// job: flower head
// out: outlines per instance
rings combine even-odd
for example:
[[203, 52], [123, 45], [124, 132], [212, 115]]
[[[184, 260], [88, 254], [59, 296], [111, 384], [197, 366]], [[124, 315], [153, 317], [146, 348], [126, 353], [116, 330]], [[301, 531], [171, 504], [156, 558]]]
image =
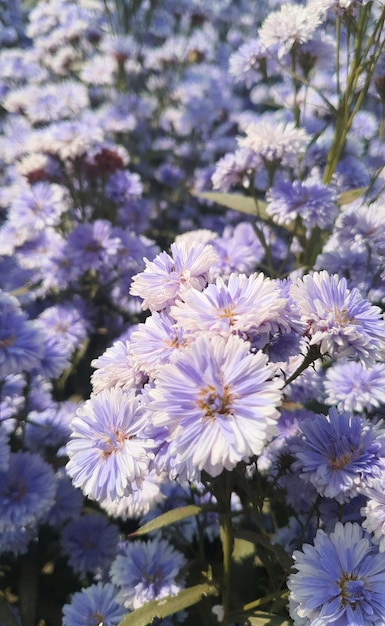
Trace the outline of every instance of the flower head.
[[327, 369], [324, 382], [324, 386], [326, 393], [326, 402], [331, 405], [338, 405], [342, 410], [360, 412], [364, 410], [370, 410], [385, 403], [385, 363], [375, 363], [369, 368], [364, 368], [360, 362], [349, 361], [345, 363], [336, 363], [331, 367]]
[[260, 43], [270, 51], [277, 54], [279, 58], [283, 57], [286, 53], [290, 51], [295, 44], [302, 44], [311, 39], [321, 22], [319, 13], [308, 7], [295, 4], [286, 3], [281, 6], [279, 11], [271, 12], [266, 18], [259, 30]]
[[143, 272], [133, 277], [130, 293], [143, 299], [142, 308], [154, 311], [165, 309], [172, 304], [179, 295], [192, 287], [200, 291], [206, 286], [209, 268], [217, 259], [217, 255], [212, 246], [198, 243], [194, 243], [190, 246], [183, 242], [171, 244], [171, 257], [167, 252], [162, 252], [151, 262], [145, 259], [146, 266]]
[[122, 601], [127, 608], [135, 609], [150, 601], [177, 594], [183, 586], [182, 570], [185, 565], [185, 558], [163, 539], [152, 539], [146, 542], [140, 541], [124, 544], [120, 552], [111, 566], [110, 574], [112, 582], [119, 588], [118, 599]]
[[246, 136], [238, 138], [238, 143], [241, 148], [247, 148], [253, 152], [258, 156], [258, 161], [254, 163], [254, 167], [258, 166], [275, 167], [281, 166], [286, 167], [294, 166], [297, 164], [299, 155], [304, 153], [309, 137], [303, 129], [295, 127], [294, 123], [290, 122], [286, 123], [263, 119], [259, 122], [253, 122], [248, 125], [245, 130]]
[[306, 275], [293, 284], [290, 290], [292, 297], [296, 301], [301, 313], [301, 318], [307, 325], [311, 344], [320, 346], [321, 354], [326, 354], [331, 357], [344, 356], [351, 358], [357, 358], [365, 364], [371, 364], [375, 359], [380, 360], [384, 358], [385, 350], [385, 324], [381, 310], [362, 297], [356, 287], [349, 291], [345, 278], [340, 278], [336, 275], [330, 275], [324, 270], [310, 275]]
[[63, 606], [63, 626], [99, 626], [101, 623], [104, 626], [117, 626], [123, 618], [126, 612], [123, 606], [117, 602], [116, 597], [117, 590], [115, 586], [110, 583], [106, 583], [98, 582], [72, 595], [70, 603]]
[[311, 419], [306, 419], [299, 424], [299, 428], [302, 434], [296, 441], [291, 444], [291, 450], [297, 460], [293, 466], [300, 471], [301, 478], [312, 483], [320, 495], [335, 499], [339, 502], [343, 502], [357, 495], [358, 489], [366, 481], [384, 470], [385, 452], [385, 431], [377, 427], [363, 417], [345, 412], [340, 414], [333, 406], [327, 416], [320, 414]]
[[50, 465], [41, 459], [39, 455], [26, 452], [17, 452], [10, 455], [9, 468], [0, 474], [0, 532], [12, 531], [21, 527], [34, 527], [39, 523], [54, 504], [57, 486], [54, 473]]
[[249, 343], [231, 334], [225, 338], [218, 336], [198, 336], [190, 348], [176, 354], [172, 362], [163, 366], [157, 376], [154, 389], [149, 391], [150, 401], [148, 405], [154, 424], [168, 427], [170, 431], [170, 454], [176, 456], [176, 461], [207, 471], [212, 477], [220, 474], [224, 468], [231, 470], [239, 462], [261, 453], [265, 444], [276, 432], [276, 424], [279, 414], [276, 408], [281, 402], [280, 381], [272, 379], [275, 371], [267, 362], [265, 355], [260, 352], [253, 354], [249, 352]]
[[74, 520], [69, 521], [62, 532], [61, 539], [61, 546], [63, 551], [68, 558], [69, 565], [80, 575], [84, 578], [89, 572], [95, 575], [101, 572], [106, 572], [109, 568], [116, 554], [118, 539], [118, 529], [116, 525], [110, 524], [107, 518], [99, 513], [91, 513]]
[[329, 626], [333, 623], [337, 626], [370, 625], [380, 626], [385, 621], [385, 597], [383, 592], [385, 581], [385, 561], [382, 555], [357, 523], [348, 523], [344, 525], [338, 522], [333, 532], [328, 536], [323, 530], [318, 530], [313, 545], [304, 544], [302, 550], [294, 552], [296, 572], [289, 577], [288, 584], [290, 591], [290, 613], [295, 625], [318, 626]]
[[132, 483], [140, 482], [143, 474], [146, 470], [150, 459], [152, 442], [142, 435], [146, 422], [145, 413], [135, 391], [125, 392], [119, 388], [111, 388], [93, 396], [80, 407], [71, 423], [72, 434], [67, 449], [69, 459], [67, 470], [73, 480], [75, 486], [81, 487], [86, 496], [99, 500], [114, 500], [130, 493]]

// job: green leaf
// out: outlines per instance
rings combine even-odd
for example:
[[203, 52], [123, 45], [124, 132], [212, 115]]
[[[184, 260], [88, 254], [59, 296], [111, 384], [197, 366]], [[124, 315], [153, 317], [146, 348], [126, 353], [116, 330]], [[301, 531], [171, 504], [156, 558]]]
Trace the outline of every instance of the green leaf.
[[0, 624], [7, 626], [18, 626], [18, 622], [10, 607], [3, 597], [0, 597]]
[[217, 587], [209, 583], [203, 583], [183, 590], [175, 596], [169, 596], [165, 598], [147, 603], [140, 608], [127, 615], [118, 626], [148, 626], [153, 620], [156, 617], [161, 619], [178, 612], [200, 601], [203, 596], [216, 595], [218, 592]]
[[264, 212], [267, 203], [258, 200], [258, 208], [254, 199], [240, 194], [223, 193], [215, 192], [193, 192], [190, 193], [196, 197], [211, 201], [233, 210], [248, 214], [254, 215], [265, 218], [266, 216]]
[[233, 560], [236, 562], [240, 562], [247, 558], [252, 557], [255, 553], [255, 543], [246, 539], [234, 537], [234, 545], [232, 555]]
[[367, 187], [363, 187], [349, 190], [341, 193], [338, 197], [337, 201], [338, 205], [346, 205], [351, 203], [357, 199], [364, 194], [368, 187], [366, 186]]
[[258, 611], [252, 616], [248, 618], [248, 623], [252, 626], [292, 626], [292, 622], [281, 616], [274, 615], [263, 611]]
[[186, 505], [188, 506], [172, 509], [152, 520], [129, 535], [131, 537], [141, 536], [158, 529], [171, 525], [188, 517], [198, 515], [203, 509], [203, 507], [196, 505]]

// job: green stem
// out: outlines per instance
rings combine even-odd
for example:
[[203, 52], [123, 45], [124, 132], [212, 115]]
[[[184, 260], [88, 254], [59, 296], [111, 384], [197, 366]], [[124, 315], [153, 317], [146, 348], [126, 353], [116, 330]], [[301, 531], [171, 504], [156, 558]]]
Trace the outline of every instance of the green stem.
[[223, 568], [222, 591], [222, 598], [223, 612], [222, 626], [227, 626], [229, 622], [230, 596], [231, 590], [231, 560], [234, 540], [233, 535], [231, 509], [232, 474], [226, 470], [224, 474], [225, 482], [225, 491], [223, 505], [223, 511], [220, 516], [221, 536], [223, 555]]
[[36, 620], [36, 610], [38, 583], [38, 543], [31, 542], [30, 547], [27, 553], [21, 557], [19, 584], [19, 602], [21, 622], [22, 626], [35, 626]]
[[303, 362], [295, 371], [285, 382], [284, 387], [288, 385], [293, 381], [306, 369], [312, 364], [318, 360], [321, 356], [319, 346], [315, 345], [311, 345], [308, 352], [304, 358]]

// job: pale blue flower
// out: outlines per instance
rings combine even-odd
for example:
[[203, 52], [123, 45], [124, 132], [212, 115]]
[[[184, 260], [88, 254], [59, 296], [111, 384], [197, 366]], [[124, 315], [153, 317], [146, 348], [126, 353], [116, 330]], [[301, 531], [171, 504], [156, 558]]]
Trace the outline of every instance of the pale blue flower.
[[328, 536], [323, 530], [319, 530], [314, 540], [314, 545], [304, 544], [301, 551], [294, 551], [295, 569], [298, 570], [289, 577], [288, 584], [290, 591], [290, 613], [295, 626], [328, 626], [332, 624], [338, 626], [383, 626], [385, 619], [385, 561], [382, 555], [357, 523], [347, 523], [343, 525], [338, 521], [333, 532]]

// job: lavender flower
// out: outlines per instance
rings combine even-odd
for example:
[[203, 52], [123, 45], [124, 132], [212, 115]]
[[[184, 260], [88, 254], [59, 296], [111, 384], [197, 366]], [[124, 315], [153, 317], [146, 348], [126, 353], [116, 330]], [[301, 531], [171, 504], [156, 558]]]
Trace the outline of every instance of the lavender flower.
[[319, 12], [307, 6], [284, 4], [279, 11], [273, 11], [267, 16], [259, 30], [260, 43], [273, 54], [275, 53], [280, 58], [290, 51], [295, 44], [302, 44], [310, 40], [313, 36], [317, 28], [321, 23]]
[[71, 595], [71, 603], [63, 605], [63, 626], [95, 626], [101, 624], [104, 626], [117, 626], [123, 618], [126, 612], [122, 606], [116, 601], [116, 587], [110, 583], [105, 583], [99, 582]]
[[289, 577], [288, 584], [290, 591], [290, 613], [295, 625], [314, 626], [328, 626], [333, 623], [342, 626], [350, 626], [354, 624], [379, 626], [385, 621], [385, 600], [383, 590], [385, 579], [385, 563], [383, 556], [358, 524], [348, 523], [344, 525], [338, 522], [329, 537], [323, 530], [318, 530], [313, 545], [304, 544], [302, 551], [295, 551], [294, 555], [296, 572]]
[[150, 601], [177, 594], [184, 587], [183, 574], [183, 569], [186, 565], [184, 556], [169, 545], [167, 541], [160, 539], [153, 539], [146, 542], [138, 541], [123, 544], [120, 552], [111, 566], [110, 574], [112, 582], [119, 588], [117, 598], [123, 603], [126, 608], [135, 609]]
[[309, 138], [304, 129], [298, 128], [292, 122], [284, 123], [262, 118], [260, 122], [253, 122], [248, 125], [245, 130], [246, 136], [238, 138], [238, 143], [241, 148], [247, 148], [255, 153], [258, 158], [256, 165], [275, 168], [280, 165], [283, 167], [292, 167], [297, 164], [299, 155], [304, 154]]
[[288, 181], [282, 181], [268, 191], [266, 198], [268, 203], [266, 209], [268, 214], [279, 224], [288, 224], [298, 218], [300, 218], [305, 228], [309, 231], [316, 226], [323, 229], [327, 229], [331, 227], [338, 214], [338, 208], [333, 190], [315, 180], [309, 179], [304, 181], [296, 180], [292, 182]]
[[332, 406], [328, 416], [320, 414], [311, 419], [304, 420], [298, 425], [302, 435], [291, 444], [291, 451], [297, 460], [294, 465], [294, 469], [299, 471], [302, 478], [306, 481], [312, 483], [320, 495], [325, 497], [334, 498], [341, 503], [350, 499], [358, 494], [358, 489], [370, 479], [384, 470], [385, 456], [385, 431], [361, 416], [353, 415], [347, 412], [340, 413]]
[[99, 513], [90, 513], [75, 520], [70, 521], [65, 527], [62, 532], [61, 539], [61, 546], [64, 553], [68, 558], [69, 565], [81, 576], [84, 577], [90, 572], [94, 575], [107, 572], [116, 554], [118, 539], [118, 528], [114, 524], [110, 524], [107, 518]]
[[340, 279], [337, 275], [330, 276], [326, 271], [321, 271], [297, 280], [291, 287], [290, 292], [300, 309], [302, 321], [307, 322], [310, 345], [319, 345], [321, 354], [326, 354], [331, 357], [346, 356], [350, 358], [357, 358], [366, 365], [370, 365], [373, 361], [383, 359], [385, 352], [385, 323], [380, 308], [372, 305], [362, 297], [356, 287], [349, 291], [345, 277]]
[[176, 457], [176, 461], [206, 471], [213, 476], [220, 474], [223, 469], [233, 469], [238, 462], [261, 453], [265, 444], [276, 432], [276, 422], [279, 415], [276, 409], [280, 402], [280, 381], [272, 379], [274, 372], [262, 352], [255, 354], [249, 353], [249, 344], [233, 335], [226, 338], [199, 336], [191, 347], [175, 355], [172, 363], [164, 365], [158, 374], [154, 389], [149, 390], [149, 408], [154, 424], [168, 427], [170, 431], [170, 455]]
[[385, 478], [385, 472], [382, 472], [380, 476], [371, 480], [362, 488], [361, 492], [366, 496], [367, 500], [366, 504], [361, 509], [361, 515], [365, 518], [362, 524], [363, 528], [368, 532], [373, 534], [373, 542], [378, 545], [381, 553], [385, 552]]
[[183, 242], [179, 244], [171, 244], [171, 256], [165, 252], [161, 252], [152, 263], [145, 258], [146, 267], [143, 272], [133, 277], [130, 293], [143, 299], [142, 308], [154, 311], [164, 309], [174, 303], [175, 299], [191, 287], [200, 291], [205, 287], [210, 266], [218, 259], [211, 245], [194, 244], [189, 247]]
[[146, 416], [142, 406], [134, 391], [126, 392], [119, 388], [113, 388], [102, 391], [88, 400], [78, 410], [71, 424], [72, 433], [67, 448], [69, 459], [67, 470], [73, 481], [75, 486], [81, 487], [86, 496], [99, 500], [114, 500], [130, 493], [132, 489], [132, 483], [139, 483], [146, 470], [151, 456], [152, 442], [142, 434], [146, 424]]
[[385, 403], [385, 391], [384, 387], [385, 377], [385, 363], [374, 363], [369, 369], [365, 369], [360, 362], [351, 361], [344, 363], [334, 363], [333, 366], [327, 369], [324, 384], [326, 395], [325, 400], [327, 404], [336, 405], [342, 410], [349, 411], [361, 412], [365, 410], [371, 410]]
[[22, 312], [18, 302], [15, 298], [0, 290], [0, 379], [11, 374], [16, 374], [23, 370], [29, 371], [40, 364], [40, 357], [42, 356], [43, 344], [43, 337], [39, 330], [27, 319], [26, 315]]
[[106, 220], [96, 220], [91, 224], [82, 224], [74, 228], [68, 236], [67, 251], [73, 265], [78, 267], [81, 274], [90, 269], [99, 269], [102, 264], [107, 263], [111, 257], [117, 254], [120, 246], [120, 240], [112, 235], [112, 225]]
[[184, 295], [183, 301], [179, 299], [171, 309], [171, 314], [175, 319], [180, 327], [196, 332], [203, 330], [221, 334], [238, 333], [256, 333], [262, 335], [271, 331], [273, 324], [279, 321], [281, 312], [286, 303], [285, 299], [280, 297], [280, 293], [275, 282], [265, 277], [263, 273], [254, 273], [249, 276], [232, 273], [226, 283], [221, 277], [217, 278], [215, 284], [210, 284], [201, 292], [192, 289]]
[[54, 503], [57, 486], [55, 476], [51, 466], [41, 459], [39, 455], [26, 452], [11, 453], [8, 471], [0, 473], [0, 532], [8, 532], [20, 527], [36, 526], [47, 513]]

